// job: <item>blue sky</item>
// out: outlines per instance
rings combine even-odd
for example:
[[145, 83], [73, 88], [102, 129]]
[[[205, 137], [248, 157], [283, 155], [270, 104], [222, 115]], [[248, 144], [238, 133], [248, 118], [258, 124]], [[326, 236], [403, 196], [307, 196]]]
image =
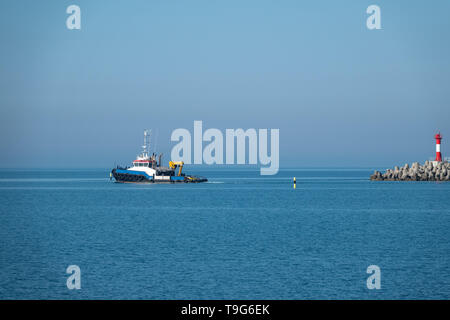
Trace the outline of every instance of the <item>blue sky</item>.
[[[444, 137], [442, 148], [444, 156], [450, 155], [450, 64], [450, 1], [199, 1], [195, 0], [175, 1], [18, 1], [4, 0], [0, 5], [0, 167], [109, 167], [116, 163], [129, 163], [140, 150], [143, 129], [150, 128], [158, 132], [157, 150], [168, 155], [175, 142], [170, 142], [170, 133], [177, 128], [193, 129], [193, 120], [203, 120], [203, 128], [280, 128], [280, 166], [392, 166], [414, 161], [422, 161], [434, 156], [434, 133], [440, 129]], [[368, 30], [366, 8], [372, 4], [380, 5], [382, 30]], [[66, 9], [71, 3], [81, 7], [81, 30], [68, 30]]]

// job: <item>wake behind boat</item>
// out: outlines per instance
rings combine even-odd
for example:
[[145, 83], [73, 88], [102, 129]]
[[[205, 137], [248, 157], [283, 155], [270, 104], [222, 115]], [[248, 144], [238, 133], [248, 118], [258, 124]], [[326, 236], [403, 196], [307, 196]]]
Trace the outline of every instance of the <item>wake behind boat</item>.
[[114, 178], [116, 182], [125, 183], [194, 183], [205, 182], [208, 180], [203, 177], [189, 175], [185, 175], [182, 171], [184, 164], [182, 161], [176, 162], [169, 161], [169, 167], [162, 166], [162, 153], [158, 157], [158, 161], [156, 160], [157, 154], [153, 153], [150, 157], [149, 153], [150, 149], [150, 130], [144, 130], [144, 141], [143, 150], [133, 162], [131, 167], [122, 167], [118, 166], [112, 170], [110, 175]]

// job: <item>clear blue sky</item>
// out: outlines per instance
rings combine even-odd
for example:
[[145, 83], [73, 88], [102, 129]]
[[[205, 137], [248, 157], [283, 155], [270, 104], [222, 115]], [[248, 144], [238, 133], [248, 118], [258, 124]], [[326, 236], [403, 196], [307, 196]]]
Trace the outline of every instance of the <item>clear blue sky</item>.
[[[439, 128], [444, 136], [442, 148], [445, 157], [450, 155], [450, 1], [264, 1], [205, 0], [161, 1], [86, 1], [44, 1], [2, 0], [0, 9], [0, 167], [46, 166], [71, 167], [109, 167], [116, 163], [128, 164], [140, 150], [144, 128], [158, 129], [158, 150], [168, 155], [174, 143], [170, 143], [170, 133], [177, 128], [192, 128], [194, 120], [203, 120], [204, 128], [280, 128], [280, 166], [391, 166], [414, 161], [423, 161], [434, 155], [434, 134]], [[371, 3], [381, 6], [382, 30], [367, 30], [366, 25], [366, 9]], [[71, 3], [81, 6], [82, 30], [66, 29], [66, 9]]]

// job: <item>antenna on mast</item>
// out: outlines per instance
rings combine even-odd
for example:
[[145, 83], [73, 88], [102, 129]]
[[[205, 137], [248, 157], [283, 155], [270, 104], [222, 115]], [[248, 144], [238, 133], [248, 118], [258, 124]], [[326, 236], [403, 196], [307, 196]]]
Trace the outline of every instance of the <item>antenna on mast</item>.
[[147, 129], [145, 130], [144, 131], [144, 140], [142, 156], [145, 158], [148, 158], [148, 155], [150, 151], [151, 130]]

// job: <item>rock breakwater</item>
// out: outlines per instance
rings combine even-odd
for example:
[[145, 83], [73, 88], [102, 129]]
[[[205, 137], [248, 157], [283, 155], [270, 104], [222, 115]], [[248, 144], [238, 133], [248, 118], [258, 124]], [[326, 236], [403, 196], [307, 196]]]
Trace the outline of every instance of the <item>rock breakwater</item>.
[[376, 171], [370, 176], [370, 180], [381, 181], [450, 181], [450, 163], [446, 162], [442, 162], [426, 161], [424, 165], [422, 165], [415, 161], [410, 167], [407, 163], [402, 167], [395, 166], [394, 169], [388, 169], [383, 173]]

